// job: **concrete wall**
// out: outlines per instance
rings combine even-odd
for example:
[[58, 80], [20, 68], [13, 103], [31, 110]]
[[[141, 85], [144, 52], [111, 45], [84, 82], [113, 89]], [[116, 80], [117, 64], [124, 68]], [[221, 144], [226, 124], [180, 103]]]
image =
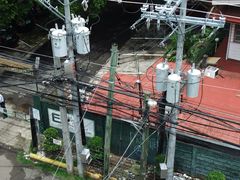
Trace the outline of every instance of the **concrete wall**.
[[240, 47], [240, 43], [238, 43], [234, 42], [234, 36], [235, 28], [235, 24], [231, 24], [230, 27], [229, 34], [228, 49], [227, 54], [227, 58], [233, 59], [235, 60], [239, 60], [240, 62], [240, 53], [239, 51]]

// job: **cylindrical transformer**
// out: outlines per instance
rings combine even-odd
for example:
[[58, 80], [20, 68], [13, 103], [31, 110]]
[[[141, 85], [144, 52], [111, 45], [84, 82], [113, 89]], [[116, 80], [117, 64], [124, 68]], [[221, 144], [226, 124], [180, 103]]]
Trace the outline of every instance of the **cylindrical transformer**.
[[187, 76], [187, 96], [191, 98], [194, 98], [198, 96], [200, 82], [201, 74], [200, 70], [196, 69], [193, 69], [193, 68], [189, 70]]
[[74, 17], [71, 21], [73, 29], [76, 29], [78, 27], [85, 27], [85, 21], [86, 23], [85, 19], [79, 16], [78, 17]]
[[86, 54], [90, 52], [90, 47], [89, 36], [90, 32], [88, 28], [86, 27], [78, 27], [74, 30], [74, 34], [76, 38], [76, 45], [77, 53], [80, 54]]
[[[72, 14], [72, 18], [71, 22], [73, 29], [73, 31], [79, 27], [85, 27], [85, 23], [86, 23], [85, 19], [80, 16], [77, 16], [77, 17], [73, 15]], [[73, 36], [73, 39], [74, 49], [76, 49], [76, 36]]]
[[68, 77], [73, 75], [73, 72], [75, 72], [75, 62], [72, 60], [67, 60], [69, 59], [65, 60], [63, 64], [64, 64], [64, 74]]
[[167, 89], [167, 83], [168, 75], [169, 65], [164, 62], [159, 64], [156, 67], [156, 89], [159, 91], [166, 91]]
[[62, 29], [51, 29], [50, 34], [51, 32], [51, 40], [53, 55], [56, 57], [62, 57], [67, 56], [67, 46], [66, 35], [66, 31]]
[[180, 89], [180, 85], [181, 77], [179, 75], [175, 74], [170, 74], [168, 77], [167, 91], [167, 95], [166, 98], [167, 102], [175, 104], [174, 103], [180, 102], [179, 101]]

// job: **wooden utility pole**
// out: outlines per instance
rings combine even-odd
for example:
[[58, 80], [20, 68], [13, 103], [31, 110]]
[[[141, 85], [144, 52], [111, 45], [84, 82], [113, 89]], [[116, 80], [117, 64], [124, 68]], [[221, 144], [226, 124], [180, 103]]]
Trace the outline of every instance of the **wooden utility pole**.
[[149, 142], [148, 138], [149, 134], [149, 126], [148, 122], [149, 108], [148, 101], [146, 96], [145, 94], [144, 101], [144, 107], [143, 120], [143, 124], [142, 129], [143, 127], [142, 141], [143, 141], [141, 153], [140, 164], [140, 174], [141, 172], [140, 179], [142, 180], [146, 179], [147, 166], [148, 148]]
[[108, 106], [107, 113], [105, 128], [105, 134], [104, 153], [104, 178], [108, 178], [110, 159], [110, 152], [111, 140], [112, 122], [112, 116], [113, 98], [114, 92], [113, 92], [115, 85], [115, 76], [118, 59], [118, 48], [116, 44], [114, 44], [112, 45], [111, 54], [111, 61], [110, 72], [109, 83], [108, 100], [109, 98], [107, 105]]

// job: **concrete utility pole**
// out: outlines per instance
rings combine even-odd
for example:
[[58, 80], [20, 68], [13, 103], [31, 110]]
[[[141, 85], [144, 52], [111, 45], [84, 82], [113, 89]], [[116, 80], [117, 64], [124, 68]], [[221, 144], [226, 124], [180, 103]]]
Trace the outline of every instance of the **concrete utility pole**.
[[160, 154], [164, 154], [165, 151], [164, 151], [166, 143], [165, 141], [166, 137], [165, 124], [166, 124], [165, 117], [165, 105], [167, 101], [166, 100], [166, 91], [162, 93], [162, 97], [161, 95], [159, 102], [160, 100], [159, 107], [159, 111], [158, 111], [160, 115], [159, 120], [160, 125], [159, 130], [159, 140], [158, 153]]
[[[174, 166], [175, 149], [176, 145], [176, 125], [178, 117], [178, 113], [179, 113], [177, 108], [174, 108], [172, 112], [171, 125], [169, 132], [168, 148], [167, 159], [167, 163], [168, 173], [167, 180], [173, 180]], [[181, 18], [179, 22], [178, 29], [178, 33], [177, 31], [178, 37], [177, 43], [176, 62], [176, 66], [175, 73], [179, 75], [181, 74], [181, 70], [183, 54], [184, 43], [185, 33], [185, 22], [181, 21], [181, 19], [184, 19], [186, 15], [187, 1], [188, 0], [182, 0], [180, 12], [180, 16]], [[177, 96], [179, 96], [180, 93], [176, 93]], [[178, 97], [175, 98], [179, 101], [179, 97]]]
[[[185, 24], [193, 26], [193, 25], [197, 25], [202, 26], [203, 30], [207, 26], [215, 27], [219, 28], [223, 28], [225, 24], [225, 17], [221, 16], [217, 18], [208, 18], [210, 17], [205, 18], [189, 16], [186, 16], [187, 4], [187, 0], [167, 0], [165, 5], [156, 5], [153, 9], [153, 6], [149, 4], [144, 4], [141, 9], [142, 14], [140, 19], [135, 22], [131, 27], [133, 30], [137, 24], [145, 18], [149, 25], [151, 20], [156, 20], [159, 27], [161, 20], [167, 21], [173, 30], [160, 44], [164, 43], [174, 32], [174, 31], [178, 29], [177, 54], [176, 55], [176, 67], [175, 72], [180, 78], [182, 64], [185, 30]], [[171, 126], [170, 128], [168, 146], [168, 155], [167, 159], [168, 175], [168, 180], [173, 180], [174, 162], [175, 151], [176, 139], [176, 124], [178, 116], [178, 110], [174, 108], [172, 112]], [[180, 14], [176, 16], [175, 11], [181, 3]], [[173, 103], [178, 103], [179, 95], [181, 93], [176, 91], [177, 97], [174, 96], [177, 101]], [[180, 91], [180, 89], [176, 90]]]
[[142, 129], [143, 127], [142, 141], [143, 141], [141, 153], [140, 164], [140, 174], [141, 172], [140, 179], [142, 180], [146, 179], [147, 165], [148, 150], [149, 140], [148, 142], [149, 131], [148, 116], [149, 112], [149, 108], [148, 101], [146, 96], [145, 94], [144, 101], [144, 106], [143, 120], [143, 124]]
[[38, 137], [37, 139], [37, 134], [36, 121], [38, 120], [34, 119], [33, 115], [33, 111], [31, 106], [29, 109], [30, 121], [31, 128], [32, 142], [32, 147], [38, 149], [36, 150], [40, 150], [38, 148], [39, 142], [40, 144]]
[[[83, 166], [81, 160], [81, 153], [83, 149], [82, 140], [80, 129], [80, 117], [79, 112], [78, 95], [77, 97], [78, 93], [77, 94], [78, 89], [76, 85], [72, 85], [73, 101], [72, 106], [73, 104], [73, 120], [75, 132], [76, 151], [77, 155], [77, 160], [78, 164], [77, 167], [79, 175], [79, 176], [83, 177], [84, 173], [83, 172]], [[69, 0], [64, 0], [64, 6], [65, 22], [67, 34], [67, 40], [68, 52], [68, 56], [69, 60], [74, 62], [76, 60], [74, 60], [73, 41], [72, 36], [73, 32], [72, 28], [71, 23], [70, 3]], [[76, 67], [74, 66], [75, 68], [72, 69], [72, 77], [75, 81], [76, 79]]]
[[[53, 13], [61, 19], [66, 21], [65, 22], [66, 29], [67, 35], [67, 50], [68, 58], [71, 64], [75, 64], [74, 54], [73, 47], [73, 38], [72, 40], [73, 31], [71, 23], [70, 8], [70, 4], [69, 0], [64, 0], [64, 15], [60, 12], [58, 11], [57, 7], [53, 7], [50, 2], [49, 0], [39, 0], [37, 1], [43, 5], [43, 6], [47, 8]], [[73, 114], [73, 120], [75, 131], [76, 150], [77, 154], [78, 166], [78, 171], [80, 176], [83, 176], [83, 168], [81, 160], [81, 153], [83, 149], [82, 142], [80, 127], [79, 105], [78, 100], [78, 90], [77, 86], [73, 85], [72, 86], [72, 94], [73, 100], [72, 98]], [[68, 123], [64, 121], [67, 119], [67, 111], [65, 107], [61, 106], [60, 105], [60, 110], [63, 128], [62, 129], [64, 137], [63, 136], [64, 142], [64, 146], [68, 147], [66, 150], [65, 148], [66, 153], [67, 165], [69, 166], [68, 171], [72, 171], [73, 164], [72, 161], [72, 150], [70, 153], [70, 147], [69, 132]], [[75, 67], [71, 69], [70, 76], [75, 82], [76, 80], [76, 66], [73, 66]], [[61, 69], [61, 63], [59, 58], [54, 57], [54, 61], [55, 65], [54, 66], [60, 69]], [[59, 92], [58, 96], [64, 96], [63, 92]], [[66, 55], [61, 55], [61, 57], [65, 56]]]
[[[59, 109], [60, 111], [60, 115], [62, 126], [63, 143], [65, 155], [67, 167], [67, 171], [68, 173], [72, 173], [73, 171], [73, 163], [72, 148], [70, 138], [69, 126], [68, 122], [66, 105], [65, 104], [61, 98], [60, 99], [60, 105]], [[57, 77], [58, 76], [62, 75], [61, 62], [59, 57], [53, 57], [54, 59], [54, 73]], [[58, 89], [57, 92], [57, 93], [59, 97], [64, 97], [64, 93], [63, 91]], [[63, 87], [63, 84], [62, 85]]]
[[118, 59], [118, 48], [116, 44], [114, 44], [112, 45], [111, 54], [111, 62], [110, 71], [109, 84], [108, 99], [109, 99], [107, 104], [108, 106], [107, 110], [107, 114], [105, 128], [105, 134], [104, 153], [104, 178], [108, 178], [109, 169], [110, 159], [110, 152], [111, 140], [112, 122], [112, 114], [113, 100], [113, 96], [114, 92], [113, 92], [115, 85], [115, 76]]

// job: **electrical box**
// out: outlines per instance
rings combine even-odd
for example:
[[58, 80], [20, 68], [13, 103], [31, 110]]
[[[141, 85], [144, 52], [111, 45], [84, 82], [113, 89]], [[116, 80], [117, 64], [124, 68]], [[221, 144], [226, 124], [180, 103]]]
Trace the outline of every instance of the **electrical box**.
[[208, 66], [205, 70], [204, 75], [211, 78], [215, 78], [218, 74], [219, 68], [212, 66]]
[[86, 148], [85, 147], [81, 153], [81, 159], [82, 163], [89, 164], [90, 164], [91, 160], [92, 160], [90, 154], [90, 150]]
[[67, 60], [69, 59], [65, 60], [63, 64], [64, 66], [64, 74], [68, 77], [72, 77], [73, 72], [75, 72], [75, 62], [72, 60]]
[[167, 177], [167, 167], [166, 163], [161, 163], [159, 164], [160, 170], [160, 178], [162, 179], [166, 179]]

